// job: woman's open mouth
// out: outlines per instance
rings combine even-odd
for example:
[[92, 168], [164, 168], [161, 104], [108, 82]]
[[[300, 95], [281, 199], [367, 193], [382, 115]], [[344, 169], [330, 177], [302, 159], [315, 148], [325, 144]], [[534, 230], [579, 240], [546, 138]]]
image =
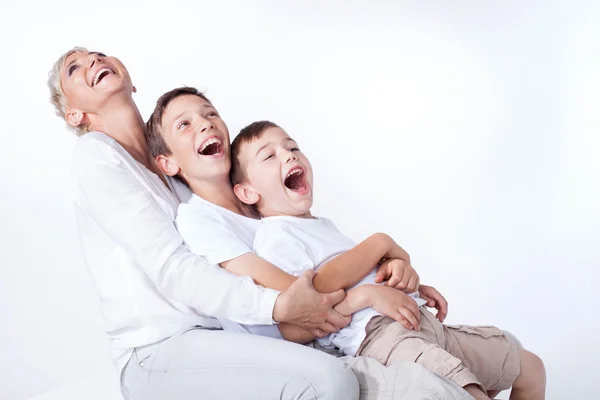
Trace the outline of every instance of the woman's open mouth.
[[96, 73], [92, 82], [92, 87], [94, 87], [106, 77], [115, 73], [110, 69], [108, 68], [103, 68], [99, 70]]
[[200, 147], [197, 153], [204, 156], [209, 156], [220, 155], [223, 151], [223, 147], [222, 142], [218, 137], [213, 137], [204, 142]]
[[300, 194], [304, 194], [308, 193], [308, 184], [304, 170], [300, 167], [296, 167], [290, 170], [285, 179], [284, 182], [285, 187], [295, 192]]

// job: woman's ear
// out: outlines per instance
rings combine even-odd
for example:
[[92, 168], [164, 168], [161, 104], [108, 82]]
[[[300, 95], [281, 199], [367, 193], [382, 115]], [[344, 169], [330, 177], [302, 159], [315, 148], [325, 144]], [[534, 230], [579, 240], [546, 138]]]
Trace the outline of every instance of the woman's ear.
[[75, 128], [81, 126], [85, 116], [83, 112], [80, 110], [70, 108], [66, 110], [65, 118], [66, 120], [69, 125]]
[[169, 157], [164, 155], [160, 155], [155, 158], [156, 163], [159, 168], [165, 175], [170, 176], [175, 176], [180, 171], [180, 167]]
[[234, 192], [239, 200], [248, 205], [252, 205], [258, 203], [260, 196], [250, 185], [246, 184], [236, 184], [234, 187]]

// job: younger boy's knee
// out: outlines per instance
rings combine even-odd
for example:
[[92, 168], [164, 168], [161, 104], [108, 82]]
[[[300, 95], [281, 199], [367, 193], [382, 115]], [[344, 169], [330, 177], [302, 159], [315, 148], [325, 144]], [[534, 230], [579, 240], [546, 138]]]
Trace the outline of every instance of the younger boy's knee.
[[527, 386], [527, 387], [536, 386], [545, 387], [546, 379], [545, 365], [540, 357], [529, 351], [522, 349], [520, 350], [521, 370], [519, 376], [515, 381], [514, 386], [515, 388]]

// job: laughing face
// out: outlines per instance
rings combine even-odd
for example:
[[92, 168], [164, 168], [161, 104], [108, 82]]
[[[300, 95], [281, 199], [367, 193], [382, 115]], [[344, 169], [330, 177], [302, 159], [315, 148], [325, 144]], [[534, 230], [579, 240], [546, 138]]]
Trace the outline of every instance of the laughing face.
[[115, 93], [124, 93], [130, 96], [134, 89], [128, 72], [124, 65], [116, 58], [107, 56], [99, 52], [74, 51], [65, 60], [61, 72], [61, 87], [68, 100], [67, 121], [72, 125], [76, 126], [80, 123], [85, 122], [86, 114], [96, 114], [101, 113], [103, 107]]
[[309, 161], [301, 151], [296, 143], [285, 131], [278, 127], [269, 127], [263, 132], [261, 137], [245, 145], [242, 150], [241, 159], [246, 166], [247, 183], [240, 184], [241, 188], [236, 188], [236, 194], [240, 192], [244, 202], [256, 204], [263, 217], [274, 216], [282, 216], [311, 217], [310, 210], [313, 200], [313, 193], [312, 189], [313, 179], [312, 168]]
[[160, 156], [156, 159], [163, 172], [171, 176], [179, 174], [189, 183], [192, 188], [197, 184], [209, 180], [222, 180], [228, 177], [230, 168], [228, 128], [212, 104], [199, 96], [193, 95], [181, 95], [170, 102], [166, 108], [162, 118], [161, 127], [162, 135], [172, 154], [168, 156]]

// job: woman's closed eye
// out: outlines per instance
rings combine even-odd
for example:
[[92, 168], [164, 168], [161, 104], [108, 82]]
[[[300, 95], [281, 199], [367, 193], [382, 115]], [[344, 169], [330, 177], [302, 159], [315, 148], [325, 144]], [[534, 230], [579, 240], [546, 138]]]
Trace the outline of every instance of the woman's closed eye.
[[70, 65], [67, 72], [69, 77], [73, 74], [73, 73], [79, 66], [77, 64], [74, 64]]
[[290, 149], [290, 151], [295, 152], [299, 151], [301, 150], [297, 147], [294, 147]]

